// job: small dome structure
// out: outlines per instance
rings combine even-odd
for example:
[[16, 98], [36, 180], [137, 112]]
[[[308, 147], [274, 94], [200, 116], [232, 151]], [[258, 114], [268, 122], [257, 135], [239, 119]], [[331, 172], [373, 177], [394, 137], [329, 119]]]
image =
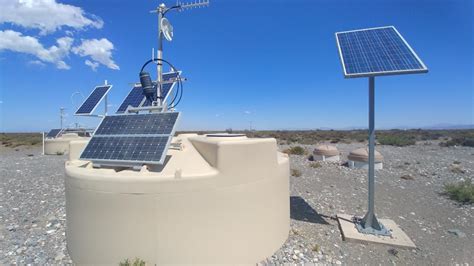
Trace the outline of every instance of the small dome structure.
[[335, 162], [340, 160], [340, 153], [338, 149], [334, 146], [328, 145], [317, 145], [313, 152], [313, 159], [319, 161], [331, 161]]
[[[348, 164], [350, 168], [359, 168], [368, 169], [368, 160], [369, 162], [368, 148], [360, 148], [350, 152], [348, 156]], [[375, 169], [382, 169], [383, 167], [383, 159], [384, 159], [381, 153], [377, 151], [375, 151]]]

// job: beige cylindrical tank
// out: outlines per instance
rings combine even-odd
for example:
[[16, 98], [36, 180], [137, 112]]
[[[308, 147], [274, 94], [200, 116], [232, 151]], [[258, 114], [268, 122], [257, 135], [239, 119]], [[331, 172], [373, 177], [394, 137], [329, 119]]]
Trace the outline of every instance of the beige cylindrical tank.
[[[360, 148], [350, 152], [348, 156], [348, 164], [350, 168], [359, 168], [368, 169], [368, 149], [366, 148]], [[375, 169], [382, 169], [383, 167], [383, 157], [381, 153], [377, 151], [375, 151]]]
[[63, 134], [59, 137], [52, 139], [45, 139], [44, 144], [44, 150], [46, 155], [57, 155], [68, 154], [69, 152], [69, 145], [71, 141], [76, 140], [87, 140], [91, 138], [85, 137], [81, 137], [76, 133], [66, 133], [64, 134]]
[[338, 162], [340, 159], [340, 155], [339, 151], [335, 146], [327, 145], [317, 145], [313, 152], [313, 159], [319, 161], [323, 161]]
[[[287, 155], [278, 152], [275, 139], [250, 139], [244, 136], [200, 136], [193, 134], [175, 136], [164, 165], [136, 170], [121, 168], [94, 168], [90, 162], [78, 160], [79, 152], [75, 152], [65, 166], [67, 245], [69, 253], [75, 264], [116, 264], [127, 259], [140, 258], [150, 265], [181, 264], [254, 264], [272, 255], [285, 241], [288, 235], [290, 222], [289, 189], [289, 160]], [[72, 142], [74, 152], [83, 149], [85, 142]]]

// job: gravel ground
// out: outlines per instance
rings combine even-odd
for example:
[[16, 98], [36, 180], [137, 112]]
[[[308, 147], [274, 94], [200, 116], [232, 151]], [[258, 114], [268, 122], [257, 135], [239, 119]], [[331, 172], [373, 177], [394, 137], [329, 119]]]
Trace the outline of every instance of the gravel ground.
[[[474, 246], [474, 205], [459, 205], [440, 194], [446, 182], [452, 182], [474, 177], [474, 149], [465, 147], [440, 148], [436, 143], [421, 143], [414, 146], [400, 148], [388, 146], [376, 147], [385, 157], [384, 170], [377, 170], [376, 191], [376, 212], [379, 218], [392, 218], [412, 239], [418, 247], [415, 251], [381, 245], [343, 242], [334, 216], [339, 213], [363, 215], [366, 209], [367, 193], [367, 172], [363, 170], [354, 170], [332, 163], [322, 163], [321, 167], [313, 168], [307, 156], [291, 156], [291, 168], [300, 170], [303, 175], [291, 178], [291, 231], [287, 241], [280, 250], [260, 264], [304, 263], [331, 264], [402, 264], [419, 265], [434, 264], [439, 265], [472, 264], [474, 257], [472, 250]], [[66, 250], [65, 231], [64, 162], [67, 156], [42, 156], [40, 148], [27, 148], [13, 149], [0, 147], [0, 264], [72, 264]], [[351, 150], [362, 147], [364, 144], [335, 144], [346, 155]], [[451, 170], [455, 161], [465, 171], [456, 173]], [[402, 176], [411, 176], [412, 180], [401, 179]], [[303, 146], [309, 151], [313, 147]]]

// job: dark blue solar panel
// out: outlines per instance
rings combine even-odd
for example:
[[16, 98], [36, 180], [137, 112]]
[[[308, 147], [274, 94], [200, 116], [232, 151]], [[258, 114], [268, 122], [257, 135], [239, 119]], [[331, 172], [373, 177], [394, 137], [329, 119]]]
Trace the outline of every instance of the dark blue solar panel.
[[143, 93], [142, 88], [141, 86], [137, 86], [133, 88], [132, 89], [120, 106], [117, 111], [117, 113], [121, 113], [125, 112], [129, 105], [130, 106], [135, 107], [139, 107], [142, 102], [144, 97]]
[[106, 116], [102, 121], [98, 128], [81, 155], [80, 159], [89, 160], [95, 163], [107, 165], [119, 165], [126, 166], [146, 164], [162, 164], [166, 156], [167, 148], [174, 134], [176, 123], [179, 117], [179, 112], [170, 112], [168, 113], [157, 113], [124, 115]]
[[170, 112], [166, 113], [156, 113], [146, 114], [126, 115], [106, 116], [96, 131], [94, 136], [105, 135], [131, 135], [144, 134], [151, 135], [155, 134], [162, 135], [166, 135], [171, 134], [178, 118], [179, 114], [178, 112]]
[[97, 105], [99, 104], [102, 99], [112, 86], [100, 86], [95, 88], [89, 96], [79, 108], [76, 112], [75, 114], [78, 115], [84, 115], [92, 113]]
[[166, 98], [172, 87], [174, 85], [177, 78], [179, 76], [179, 72], [173, 72], [169, 73], [163, 74], [163, 81], [169, 83], [164, 83], [162, 86], [162, 97], [165, 98]]
[[62, 129], [53, 129], [51, 130], [50, 130], [46, 136], [48, 138], [55, 138], [61, 133]]
[[357, 77], [396, 74], [413, 73], [420, 73], [429, 71], [408, 44], [404, 40], [395, 28], [391, 27], [386, 27], [353, 31], [342, 32], [336, 33], [341, 59], [343, 64], [346, 77]]
[[88, 144], [81, 156], [81, 159], [91, 160], [99, 162], [103, 161], [105, 162], [116, 161], [134, 163], [159, 162], [162, 158], [167, 147], [168, 141], [171, 137], [169, 136], [155, 136], [151, 137], [147, 136], [122, 136], [118, 137], [93, 137]]

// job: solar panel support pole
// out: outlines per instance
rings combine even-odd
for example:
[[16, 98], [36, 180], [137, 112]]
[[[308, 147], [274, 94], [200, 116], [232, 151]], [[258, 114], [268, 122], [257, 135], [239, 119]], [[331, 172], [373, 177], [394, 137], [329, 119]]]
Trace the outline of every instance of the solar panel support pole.
[[45, 132], [42, 132], [42, 155], [45, 155]]
[[[105, 103], [104, 112], [104, 116], [106, 116], [108, 112], [108, 95], [106, 94], [104, 98], [104, 105]], [[108, 85], [108, 81], [106, 80], [105, 79], [104, 85]]]
[[358, 222], [357, 227], [360, 232], [369, 234], [380, 235], [390, 235], [390, 233], [377, 219], [375, 215], [375, 208], [374, 204], [375, 198], [375, 133], [375, 77], [369, 77], [369, 136], [368, 140], [369, 142], [368, 153], [369, 157], [368, 168], [368, 210], [364, 217]]
[[63, 125], [64, 113], [64, 109], [66, 108], [62, 107], [60, 109], [60, 128], [63, 129]]

